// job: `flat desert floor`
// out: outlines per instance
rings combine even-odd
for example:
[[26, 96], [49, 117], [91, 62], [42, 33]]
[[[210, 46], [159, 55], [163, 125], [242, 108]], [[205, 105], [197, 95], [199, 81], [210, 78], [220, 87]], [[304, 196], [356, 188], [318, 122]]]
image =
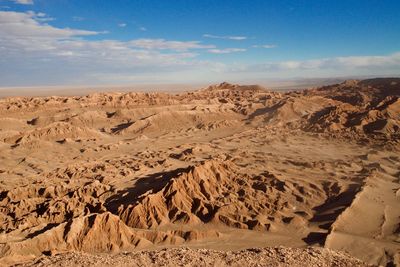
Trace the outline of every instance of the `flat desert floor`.
[[272, 266], [337, 266], [400, 265], [400, 79], [385, 78], [346, 82], [318, 88], [284, 93], [269, 91], [258, 86], [243, 86], [224, 83], [195, 91], [177, 94], [159, 93], [102, 93], [72, 97], [18, 97], [0, 99], [0, 265], [49, 266], [201, 265]]

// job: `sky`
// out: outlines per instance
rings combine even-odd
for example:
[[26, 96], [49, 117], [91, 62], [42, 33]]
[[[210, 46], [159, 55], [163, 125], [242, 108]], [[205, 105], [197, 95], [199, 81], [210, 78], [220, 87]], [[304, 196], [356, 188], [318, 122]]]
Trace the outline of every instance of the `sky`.
[[253, 82], [305, 78], [323, 78], [361, 76], [400, 76], [400, 0], [281, 0], [277, 1], [261, 0], [78, 0], [0, 0], [0, 87], [21, 86], [106, 85], [174, 83], [212, 83], [225, 81], [238, 82]]

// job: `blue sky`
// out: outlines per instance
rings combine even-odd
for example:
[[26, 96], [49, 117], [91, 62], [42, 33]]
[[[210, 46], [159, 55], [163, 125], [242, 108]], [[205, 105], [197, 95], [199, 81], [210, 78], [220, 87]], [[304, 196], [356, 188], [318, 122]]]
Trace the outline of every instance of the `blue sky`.
[[210, 83], [222, 81], [244, 82], [282, 79], [357, 76], [400, 75], [400, 2], [385, 0], [336, 0], [270, 1], [251, 0], [170, 0], [166, 1], [136, 0], [0, 0], [0, 86], [81, 85], [151, 83]]

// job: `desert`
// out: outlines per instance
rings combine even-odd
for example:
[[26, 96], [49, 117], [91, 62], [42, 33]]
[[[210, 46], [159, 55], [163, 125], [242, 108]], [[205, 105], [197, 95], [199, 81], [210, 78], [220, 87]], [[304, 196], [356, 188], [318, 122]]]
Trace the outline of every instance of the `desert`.
[[9, 266], [251, 266], [400, 266], [400, 78], [378, 78], [362, 80], [347, 80], [341, 83], [302, 90], [283, 92], [269, 90], [260, 86], [222, 83], [180, 93], [154, 92], [103, 92], [80, 96], [7, 97], [0, 100], [0, 265]]
[[400, 1], [240, 0], [0, 0], [0, 267], [176, 267], [400, 267]]

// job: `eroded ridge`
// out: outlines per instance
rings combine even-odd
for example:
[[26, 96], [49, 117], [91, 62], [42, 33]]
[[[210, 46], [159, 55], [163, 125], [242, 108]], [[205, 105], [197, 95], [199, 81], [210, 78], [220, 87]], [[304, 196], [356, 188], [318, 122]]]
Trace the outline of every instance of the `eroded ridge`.
[[370, 264], [399, 264], [399, 218], [400, 79], [372, 79], [360, 81], [347, 81], [340, 84], [286, 93], [272, 92], [255, 85], [245, 86], [223, 83], [195, 91], [177, 94], [155, 93], [104, 93], [77, 97], [9, 98], [0, 100], [0, 256], [5, 264], [27, 261], [43, 256], [71, 252], [99, 253], [158, 249], [164, 247], [180, 247], [232, 250], [281, 245], [293, 247], [320, 246], [345, 251]]

